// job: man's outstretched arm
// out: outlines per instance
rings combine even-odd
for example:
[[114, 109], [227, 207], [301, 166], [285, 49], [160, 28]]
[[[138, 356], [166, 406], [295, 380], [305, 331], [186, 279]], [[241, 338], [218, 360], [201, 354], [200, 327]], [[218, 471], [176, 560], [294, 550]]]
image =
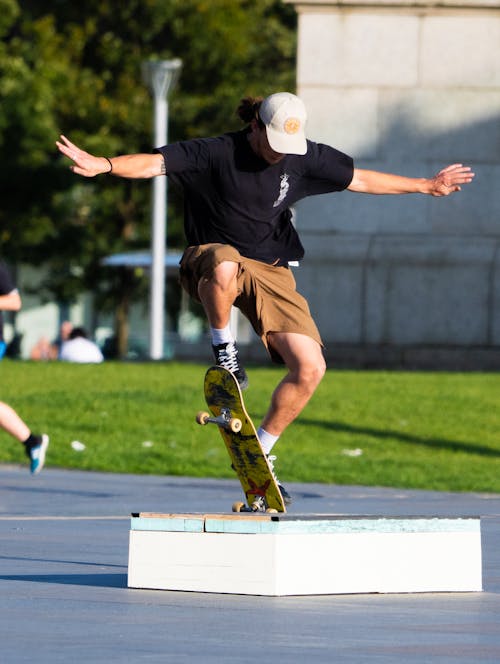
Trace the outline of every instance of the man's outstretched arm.
[[84, 177], [93, 177], [97, 175], [107, 173], [126, 178], [150, 178], [160, 175], [165, 175], [165, 163], [162, 154], [140, 154], [124, 155], [110, 158], [95, 156], [81, 149], [61, 134], [60, 140], [56, 141], [56, 145], [61, 153], [73, 161], [73, 165], [70, 167], [73, 172]]
[[473, 180], [475, 174], [471, 172], [471, 168], [460, 164], [452, 164], [441, 170], [432, 178], [412, 178], [391, 174], [361, 169], [354, 169], [354, 176], [347, 190], [360, 193], [381, 194], [397, 194], [418, 193], [441, 197], [461, 190], [461, 185], [469, 183]]

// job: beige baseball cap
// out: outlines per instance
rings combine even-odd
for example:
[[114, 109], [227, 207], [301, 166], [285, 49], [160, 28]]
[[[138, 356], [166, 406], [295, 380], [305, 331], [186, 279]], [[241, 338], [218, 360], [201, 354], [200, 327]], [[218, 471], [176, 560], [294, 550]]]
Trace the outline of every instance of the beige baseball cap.
[[307, 144], [305, 134], [305, 126], [307, 115], [304, 104], [300, 98], [293, 94], [286, 92], [280, 92], [271, 95], [263, 100], [259, 109], [259, 115], [266, 128], [267, 138], [272, 149], [276, 152], [284, 154], [307, 154]]

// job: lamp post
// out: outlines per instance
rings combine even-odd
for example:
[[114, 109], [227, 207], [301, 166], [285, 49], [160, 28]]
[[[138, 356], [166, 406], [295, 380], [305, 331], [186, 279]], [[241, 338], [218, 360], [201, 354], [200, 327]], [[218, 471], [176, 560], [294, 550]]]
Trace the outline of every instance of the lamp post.
[[[167, 220], [167, 178], [161, 176], [153, 178], [151, 234], [150, 308], [149, 354], [151, 359], [158, 360], [163, 358], [164, 338], [165, 281], [166, 232]], [[143, 80], [150, 89], [154, 100], [154, 146], [157, 147], [168, 144], [168, 96], [178, 80], [182, 63], [180, 59], [171, 60], [152, 60], [142, 63], [142, 72]]]

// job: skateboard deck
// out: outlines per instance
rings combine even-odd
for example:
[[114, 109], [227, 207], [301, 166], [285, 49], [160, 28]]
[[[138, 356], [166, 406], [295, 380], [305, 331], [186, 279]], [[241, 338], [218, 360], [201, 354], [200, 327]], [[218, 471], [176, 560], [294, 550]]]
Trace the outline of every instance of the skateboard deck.
[[248, 511], [257, 512], [268, 511], [287, 512], [272, 469], [257, 437], [256, 431], [251, 419], [246, 410], [239, 385], [232, 373], [219, 366], [213, 366], [207, 370], [204, 382], [205, 399], [212, 414], [200, 412], [196, 418], [199, 424], [213, 423], [217, 424], [229, 454], [233, 467], [239, 478], [247, 504], [237, 503], [233, 504], [233, 511]]

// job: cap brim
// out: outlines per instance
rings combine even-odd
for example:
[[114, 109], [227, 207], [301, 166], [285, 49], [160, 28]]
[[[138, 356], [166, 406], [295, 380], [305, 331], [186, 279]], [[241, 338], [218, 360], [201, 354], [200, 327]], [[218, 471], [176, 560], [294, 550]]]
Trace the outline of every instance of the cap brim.
[[274, 130], [267, 125], [266, 130], [267, 138], [270, 146], [274, 151], [283, 154], [292, 154], [303, 155], [307, 153], [307, 143], [306, 138], [303, 132], [299, 132], [295, 134], [287, 134], [283, 132]]

